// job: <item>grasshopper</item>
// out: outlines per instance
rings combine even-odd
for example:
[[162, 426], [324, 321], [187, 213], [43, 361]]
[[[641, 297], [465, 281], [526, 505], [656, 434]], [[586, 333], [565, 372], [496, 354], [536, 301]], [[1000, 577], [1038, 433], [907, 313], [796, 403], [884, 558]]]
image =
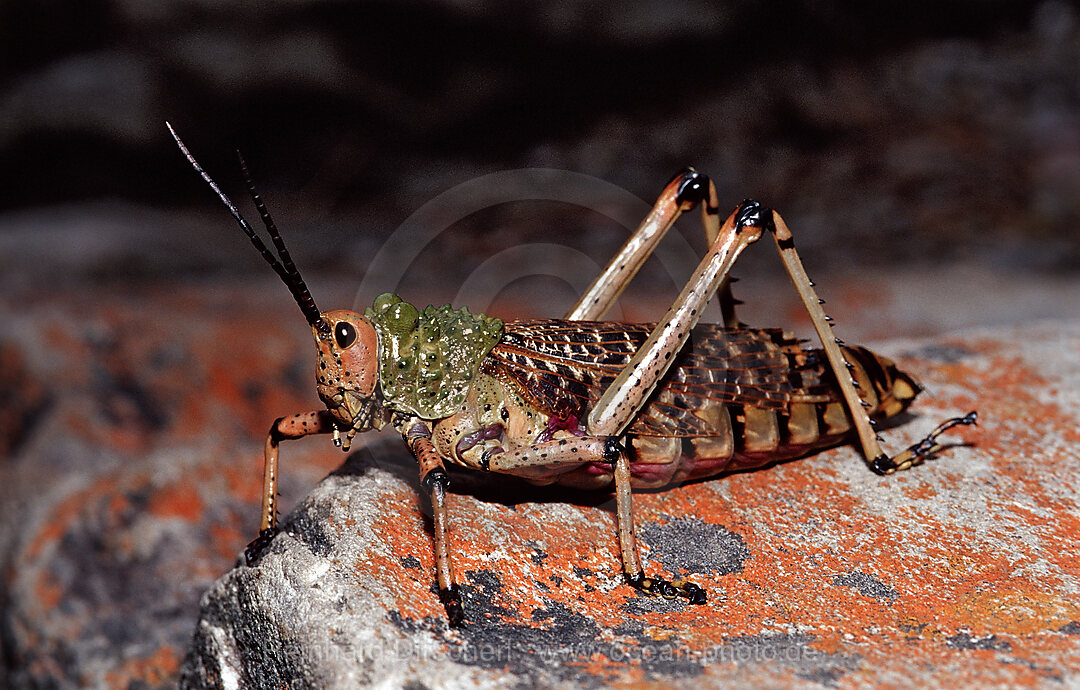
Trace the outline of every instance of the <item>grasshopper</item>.
[[[186, 160], [219, 197], [257, 250], [286, 284], [310, 326], [317, 350], [317, 392], [326, 408], [275, 419], [266, 438], [260, 533], [244, 552], [250, 566], [275, 535], [279, 446], [282, 440], [327, 433], [345, 451], [356, 433], [393, 426], [419, 462], [420, 483], [432, 502], [437, 587], [451, 626], [462, 626], [465, 616], [451, 558], [446, 463], [522, 477], [532, 483], [615, 490], [618, 540], [626, 582], [639, 591], [704, 605], [707, 592], [692, 582], [644, 575], [634, 533], [631, 492], [771, 464], [842, 444], [855, 437], [870, 469], [880, 475], [907, 469], [946, 447], [936, 440], [949, 427], [976, 423], [976, 412], [946, 420], [921, 441], [891, 457], [882, 451], [875, 424], [906, 409], [921, 389], [915, 379], [886, 358], [861, 347], [847, 347], [837, 336], [794, 247], [792, 235], [779, 213], [746, 199], [721, 223], [715, 186], [708, 177], [690, 168], [675, 175], [639, 227], [562, 320], [508, 321], [445, 306], [420, 310], [393, 293], [379, 296], [364, 314], [347, 310], [319, 311], [240, 158], [248, 190], [276, 250], [275, 257], [228, 198], [194, 158], [170, 125], [169, 129]], [[739, 254], [766, 233], [772, 235], [784, 265], [812, 321], [822, 349], [808, 349], [780, 330], [747, 328], [736, 320], [728, 273]], [[699, 206], [709, 250], [661, 321], [651, 325], [600, 321], [679, 216]], [[699, 313], [715, 295], [721, 300], [724, 325], [698, 324]]]

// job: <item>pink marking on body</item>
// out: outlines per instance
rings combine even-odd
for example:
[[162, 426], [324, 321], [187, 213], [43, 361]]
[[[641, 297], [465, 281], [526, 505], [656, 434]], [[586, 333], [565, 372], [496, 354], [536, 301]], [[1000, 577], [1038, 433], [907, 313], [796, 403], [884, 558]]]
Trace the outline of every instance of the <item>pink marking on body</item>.
[[[841, 435], [825, 436], [818, 444], [783, 446], [772, 451], [757, 453], [738, 452], [730, 456], [714, 457], [695, 457], [684, 455], [677, 461], [678, 467], [674, 473], [669, 463], [630, 463], [631, 478], [656, 489], [655, 481], [676, 474], [680, 477], [679, 482], [699, 480], [729, 473], [755, 469], [765, 466], [802, 457], [829, 447], [843, 439]], [[604, 485], [596, 483], [602, 478], [611, 478], [613, 474], [612, 464], [597, 461], [587, 463], [568, 471], [559, 478], [560, 484], [585, 488], [599, 488]]]
[[731, 464], [733, 459], [731, 456], [715, 457], [692, 457], [683, 455], [680, 460], [680, 469], [688, 471], [690, 477], [703, 477], [716, 475], [725, 471]]
[[611, 464], [602, 462], [593, 462], [586, 465], [578, 470], [592, 476], [607, 475], [613, 474], [613, 468]]
[[579, 421], [579, 417], [575, 412], [565, 411], [551, 415], [544, 430], [537, 437], [536, 442], [543, 442], [551, 440], [557, 431], [567, 431], [578, 437], [584, 436], [586, 431]]

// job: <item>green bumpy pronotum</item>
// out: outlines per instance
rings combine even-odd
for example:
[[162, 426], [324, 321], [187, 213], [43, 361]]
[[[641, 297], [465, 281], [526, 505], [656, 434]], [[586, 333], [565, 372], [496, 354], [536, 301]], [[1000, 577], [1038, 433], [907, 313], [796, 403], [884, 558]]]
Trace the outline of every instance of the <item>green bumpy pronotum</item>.
[[439, 307], [427, 306], [422, 313], [395, 294], [386, 293], [377, 298], [364, 315], [371, 321], [379, 335], [379, 376], [385, 405], [398, 411], [428, 419], [437, 419], [449, 416], [463, 403], [469, 386], [476, 375], [481, 361], [502, 336], [503, 321], [481, 314], [471, 314], [467, 308], [453, 309], [448, 305]]

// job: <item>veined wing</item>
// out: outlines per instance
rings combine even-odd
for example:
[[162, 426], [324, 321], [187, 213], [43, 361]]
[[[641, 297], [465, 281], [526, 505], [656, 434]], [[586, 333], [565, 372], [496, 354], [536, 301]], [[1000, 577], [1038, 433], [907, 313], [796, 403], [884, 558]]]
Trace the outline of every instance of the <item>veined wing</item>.
[[[802, 349], [799, 341], [777, 329], [729, 329], [713, 324], [697, 325], [686, 345], [627, 432], [648, 436], [714, 436], [725, 433], [695, 411], [722, 404], [739, 405], [783, 411], [793, 402], [828, 402], [840, 398], [822, 351]], [[483, 371], [515, 384], [531, 404], [554, 415], [570, 411], [583, 417], [650, 334], [654, 324], [534, 320], [506, 322], [503, 337], [483, 362]]]

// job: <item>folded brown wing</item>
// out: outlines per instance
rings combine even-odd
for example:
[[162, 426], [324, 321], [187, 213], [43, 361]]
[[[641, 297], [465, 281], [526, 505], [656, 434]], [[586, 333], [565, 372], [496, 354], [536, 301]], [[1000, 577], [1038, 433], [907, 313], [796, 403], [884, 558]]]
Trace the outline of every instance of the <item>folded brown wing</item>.
[[[642, 436], [716, 436], [725, 433], [695, 411], [714, 405], [732, 404], [783, 411], [793, 402], [826, 402], [840, 398], [821, 350], [803, 350], [797, 340], [777, 329], [730, 329], [710, 324], [699, 325], [628, 431]], [[652, 330], [652, 324], [536, 320], [506, 322], [503, 337], [484, 361], [482, 370], [516, 386], [530, 403], [554, 416], [572, 412], [582, 418], [628, 362]]]

